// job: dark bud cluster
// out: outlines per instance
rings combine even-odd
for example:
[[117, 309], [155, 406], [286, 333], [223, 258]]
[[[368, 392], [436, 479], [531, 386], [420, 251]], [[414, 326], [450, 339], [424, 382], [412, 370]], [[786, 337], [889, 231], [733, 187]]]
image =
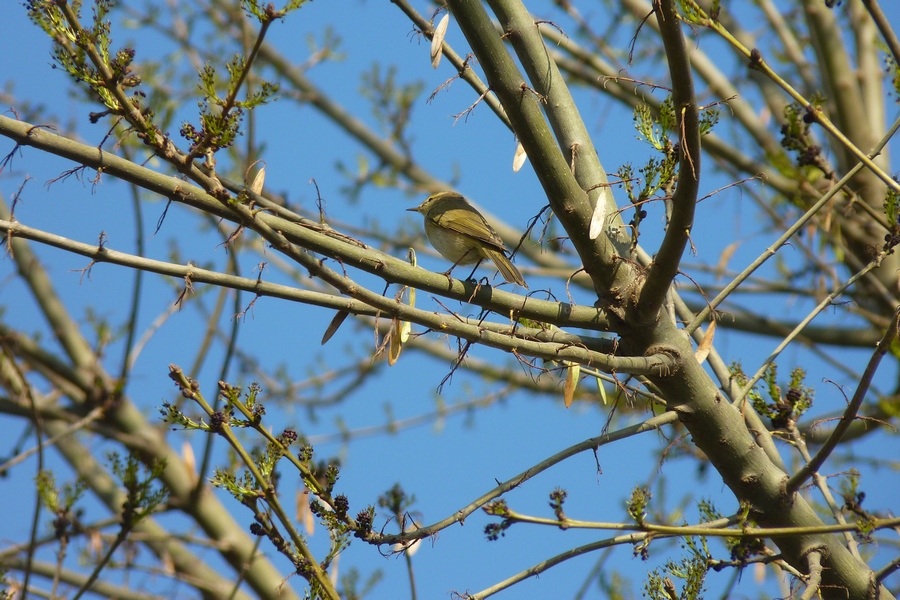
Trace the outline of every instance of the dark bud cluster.
[[289, 429], [285, 429], [278, 439], [285, 447], [289, 446], [299, 438], [295, 430]]
[[759, 50], [753, 47], [750, 54], [750, 58], [749, 67], [752, 68], [756, 68], [760, 63], [762, 59], [761, 54]]
[[341, 494], [342, 495], [337, 495], [334, 499], [334, 508], [336, 516], [341, 519], [345, 518], [349, 509], [349, 501], [346, 496]]
[[505, 530], [508, 529], [511, 524], [508, 520], [501, 521], [503, 522], [488, 524], [484, 530], [486, 536], [489, 541], [496, 541], [501, 537], [505, 536]]
[[228, 416], [222, 411], [216, 411], [211, 415], [210, 420], [210, 427], [212, 431], [217, 432], [221, 432], [224, 426], [228, 420]]
[[745, 538], [731, 548], [731, 554], [732, 560], [744, 563], [751, 558], [764, 553], [766, 548], [765, 542], [759, 538]]
[[889, 233], [885, 234], [884, 238], [885, 242], [883, 246], [883, 251], [889, 254], [893, 254], [893, 250], [900, 242], [900, 232], [895, 227], [895, 230]]
[[363, 539], [372, 533], [372, 521], [374, 510], [367, 510], [361, 511], [356, 515], [357, 528], [354, 534], [355, 537]]

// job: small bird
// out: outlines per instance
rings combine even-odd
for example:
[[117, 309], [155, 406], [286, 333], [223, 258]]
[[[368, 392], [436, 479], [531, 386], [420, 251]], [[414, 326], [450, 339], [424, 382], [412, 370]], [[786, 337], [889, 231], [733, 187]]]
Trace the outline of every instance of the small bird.
[[453, 262], [454, 266], [459, 265], [479, 264], [486, 258], [491, 260], [507, 282], [514, 283], [526, 288], [528, 287], [518, 269], [510, 262], [504, 243], [485, 219], [463, 196], [454, 192], [441, 192], [429, 196], [420, 206], [406, 210], [418, 212], [424, 216], [426, 235], [433, 247], [445, 258]]

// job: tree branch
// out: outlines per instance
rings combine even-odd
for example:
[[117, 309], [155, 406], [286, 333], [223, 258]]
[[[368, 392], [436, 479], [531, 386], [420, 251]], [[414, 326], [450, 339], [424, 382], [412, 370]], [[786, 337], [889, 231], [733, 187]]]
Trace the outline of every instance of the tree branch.
[[638, 305], [638, 318], [644, 323], [654, 322], [677, 272], [685, 248], [690, 238], [699, 186], [701, 169], [699, 112], [694, 93], [691, 66], [680, 24], [673, 2], [666, 0], [655, 0], [654, 9], [668, 63], [672, 88], [672, 97], [680, 143], [679, 150], [680, 160], [677, 186], [672, 198], [672, 212], [667, 226], [666, 233], [654, 260], [648, 268]]
[[554, 138], [542, 112], [544, 99], [522, 76], [481, 3], [458, 0], [450, 0], [449, 6], [484, 70], [489, 84], [503, 104], [517, 137], [523, 146], [555, 214], [567, 231], [593, 282], [595, 291], [601, 297], [609, 297], [609, 291], [618, 281], [623, 289], [634, 279], [632, 270], [627, 263], [615, 262], [615, 252], [605, 235], [591, 241], [588, 236], [593, 208], [586, 192], [580, 187]]
[[[338, 259], [343, 264], [352, 266], [376, 275], [389, 282], [402, 284], [464, 302], [471, 303], [504, 315], [512, 314], [564, 327], [572, 326], [601, 331], [609, 329], [604, 309], [540, 300], [508, 293], [496, 288], [448, 279], [444, 274], [431, 273], [394, 257], [377, 251], [332, 230], [327, 226], [296, 215], [290, 220], [285, 219], [289, 212], [282, 208], [278, 217], [265, 210], [252, 211], [243, 206], [244, 217], [237, 215], [224, 204], [198, 188], [177, 178], [161, 174], [111, 154], [47, 132], [40, 128], [0, 115], [0, 134], [14, 140], [22, 146], [32, 146], [137, 185], [142, 188], [217, 217], [240, 223], [259, 231], [264, 229], [277, 250], [292, 252], [286, 242]], [[392, 314], [397, 304], [347, 281], [332, 279], [331, 283], [340, 289], [348, 290], [369, 305]], [[303, 256], [293, 256], [315, 272], [324, 269], [318, 262], [314, 263]], [[252, 198], [266, 199], [251, 194]]]
[[891, 323], [877, 347], [871, 358], [852, 398], [840, 420], [825, 442], [813, 458], [806, 463], [786, 484], [787, 491], [793, 495], [813, 474], [817, 472], [840, 442], [843, 436], [855, 419], [866, 396], [872, 380], [882, 360], [889, 350], [898, 333], [898, 324], [900, 324], [900, 308], [895, 313]]

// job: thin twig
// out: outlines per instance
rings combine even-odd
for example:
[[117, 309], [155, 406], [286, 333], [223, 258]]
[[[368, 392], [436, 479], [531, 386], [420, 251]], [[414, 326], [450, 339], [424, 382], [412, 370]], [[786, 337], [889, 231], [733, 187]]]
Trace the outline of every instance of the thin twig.
[[804, 465], [788, 482], [786, 486], [786, 494], [794, 494], [813, 473], [817, 472], [827, 458], [837, 446], [855, 418], [865, 398], [872, 380], [883, 358], [890, 349], [892, 343], [898, 333], [898, 323], [900, 323], [900, 308], [895, 313], [891, 323], [871, 358], [852, 398], [837, 425], [828, 438], [813, 458]]

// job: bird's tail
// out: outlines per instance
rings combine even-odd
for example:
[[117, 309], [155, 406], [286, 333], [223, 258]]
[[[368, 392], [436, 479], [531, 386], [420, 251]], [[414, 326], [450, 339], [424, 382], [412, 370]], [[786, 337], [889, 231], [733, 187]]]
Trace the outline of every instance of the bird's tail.
[[484, 251], [488, 258], [490, 258], [506, 281], [511, 283], [515, 283], [527, 289], [528, 287], [518, 269], [514, 266], [503, 252], [490, 248], [484, 248]]

